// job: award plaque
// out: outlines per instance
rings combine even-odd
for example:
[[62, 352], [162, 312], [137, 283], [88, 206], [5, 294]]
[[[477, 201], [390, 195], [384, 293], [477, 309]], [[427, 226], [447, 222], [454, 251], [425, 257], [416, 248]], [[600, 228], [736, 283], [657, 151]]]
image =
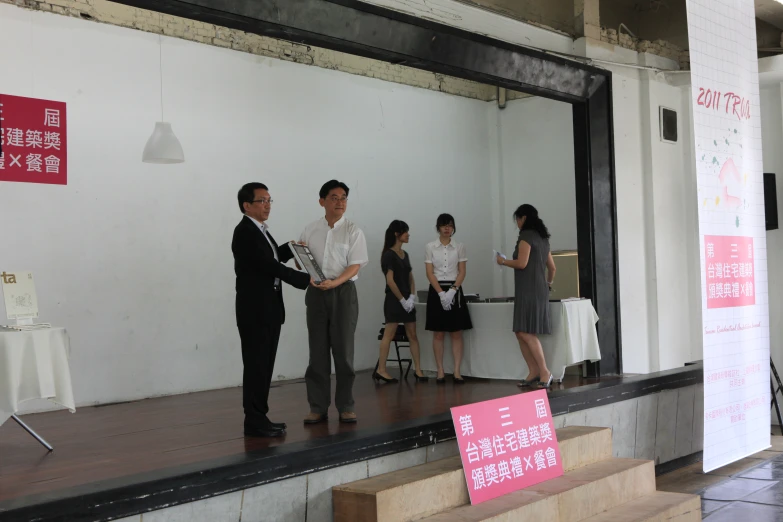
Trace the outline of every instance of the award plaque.
[[304, 268], [310, 275], [316, 284], [319, 284], [327, 279], [324, 275], [321, 269], [310, 250], [307, 246], [291, 242], [290, 245], [291, 250], [300, 267]]
[[7, 317], [10, 320], [16, 320], [17, 324], [23, 324], [27, 325], [32, 324], [34, 319], [39, 317], [37, 295], [33, 276], [31, 272], [22, 272], [8, 273], [4, 271], [0, 275], [0, 286], [3, 290]]

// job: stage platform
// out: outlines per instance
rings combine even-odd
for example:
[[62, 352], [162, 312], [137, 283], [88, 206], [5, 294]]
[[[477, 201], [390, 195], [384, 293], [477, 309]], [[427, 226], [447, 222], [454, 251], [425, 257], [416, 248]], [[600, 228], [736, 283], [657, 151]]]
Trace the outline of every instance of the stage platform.
[[[437, 385], [433, 379], [426, 383], [415, 383], [412, 376], [398, 384], [374, 384], [369, 372], [359, 372], [355, 383], [356, 411], [360, 421], [354, 425], [340, 424], [333, 409], [328, 423], [305, 427], [301, 421], [308, 411], [303, 380], [275, 383], [270, 395], [271, 420], [288, 423], [287, 436], [275, 439], [244, 438], [242, 431], [241, 387], [80, 409], [74, 414], [62, 411], [23, 416], [25, 421], [56, 448], [50, 454], [11, 420], [0, 427], [0, 520], [108, 520], [192, 501], [441, 442], [455, 437], [449, 407], [521, 393], [513, 381], [470, 379], [463, 385]], [[605, 377], [601, 379], [568, 378], [549, 392], [553, 415], [562, 415], [669, 390], [694, 386], [702, 382], [701, 365], [644, 376]]]

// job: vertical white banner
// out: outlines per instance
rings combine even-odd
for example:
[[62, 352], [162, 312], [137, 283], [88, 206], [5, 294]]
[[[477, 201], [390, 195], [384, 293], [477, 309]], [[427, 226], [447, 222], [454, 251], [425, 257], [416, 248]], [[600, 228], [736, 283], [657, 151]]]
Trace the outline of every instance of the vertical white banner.
[[704, 435], [703, 468], [707, 472], [762, 450], [770, 446], [770, 372], [767, 255], [763, 187], [762, 150], [754, 0], [687, 0], [699, 213], [704, 361]]

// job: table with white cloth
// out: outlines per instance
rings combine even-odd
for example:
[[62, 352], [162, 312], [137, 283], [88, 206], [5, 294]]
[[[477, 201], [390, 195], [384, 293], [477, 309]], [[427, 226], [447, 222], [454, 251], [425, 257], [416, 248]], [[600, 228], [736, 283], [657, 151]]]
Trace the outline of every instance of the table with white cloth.
[[22, 331], [0, 328], [0, 426], [17, 412], [21, 403], [33, 399], [47, 399], [74, 412], [75, 406], [68, 360], [69, 352], [69, 339], [65, 328], [48, 328]]
[[[473, 329], [463, 332], [464, 350], [461, 375], [484, 378], [521, 380], [528, 375], [528, 369], [520, 351], [518, 342], [512, 330], [514, 302], [475, 302], [468, 303]], [[579, 299], [549, 302], [552, 325], [552, 335], [539, 335], [546, 362], [556, 380], [562, 381], [566, 367], [579, 364], [586, 361], [595, 362], [601, 358], [595, 325], [599, 319], [589, 299]], [[420, 344], [422, 370], [437, 371], [432, 346], [432, 332], [425, 331], [426, 315], [426, 303], [417, 303], [417, 331]], [[444, 372], [453, 373], [454, 366], [449, 333], [444, 339]]]

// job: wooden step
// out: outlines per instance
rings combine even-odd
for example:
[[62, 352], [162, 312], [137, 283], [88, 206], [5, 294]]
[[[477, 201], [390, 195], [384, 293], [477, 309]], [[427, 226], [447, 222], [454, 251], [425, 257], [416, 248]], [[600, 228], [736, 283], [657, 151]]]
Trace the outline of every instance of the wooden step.
[[335, 487], [332, 489], [334, 522], [372, 521], [392, 522], [416, 520], [451, 508], [469, 503], [469, 494], [465, 481], [460, 457], [456, 456]]
[[702, 521], [701, 500], [698, 495], [664, 492], [657, 492], [653, 494], [639, 498], [584, 520], [583, 522], [698, 522]]
[[[415, 520], [470, 503], [460, 457], [456, 456], [335, 487], [333, 491], [334, 522], [359, 520], [366, 521], [401, 522]], [[612, 437], [610, 428], [580, 427], [569, 427], [556, 430], [565, 472], [610, 458], [612, 453]]]
[[639, 498], [655, 494], [655, 476], [653, 461], [614, 458], [591, 464], [569, 472], [560, 477], [530, 487], [474, 506], [466, 505], [426, 518], [426, 522], [509, 522], [521, 520], [541, 520], [565, 522], [578, 522]]
[[612, 457], [612, 432], [611, 428], [572, 426], [558, 429], [556, 431], [564, 472], [567, 472], [586, 465], [608, 459]]

